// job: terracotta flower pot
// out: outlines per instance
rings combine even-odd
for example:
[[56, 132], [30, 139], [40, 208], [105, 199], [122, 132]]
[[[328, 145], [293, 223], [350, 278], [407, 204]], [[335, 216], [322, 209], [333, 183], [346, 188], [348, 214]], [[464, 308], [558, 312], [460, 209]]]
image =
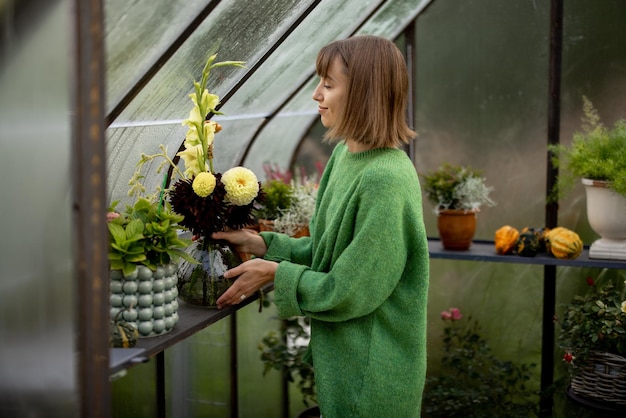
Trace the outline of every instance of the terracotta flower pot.
[[471, 210], [461, 210], [446, 209], [439, 210], [437, 223], [440, 237], [444, 249], [451, 250], [456, 250], [460, 251], [469, 249], [475, 233], [476, 227], [476, 212]]

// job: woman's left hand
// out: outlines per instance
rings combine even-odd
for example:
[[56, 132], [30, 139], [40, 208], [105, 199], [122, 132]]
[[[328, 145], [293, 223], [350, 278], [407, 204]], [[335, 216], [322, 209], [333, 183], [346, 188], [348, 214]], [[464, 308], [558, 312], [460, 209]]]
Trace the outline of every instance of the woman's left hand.
[[267, 284], [273, 282], [278, 265], [278, 263], [257, 258], [245, 262], [238, 266], [227, 271], [224, 276], [227, 278], [238, 277], [233, 284], [217, 301], [217, 305], [219, 309], [238, 304]]

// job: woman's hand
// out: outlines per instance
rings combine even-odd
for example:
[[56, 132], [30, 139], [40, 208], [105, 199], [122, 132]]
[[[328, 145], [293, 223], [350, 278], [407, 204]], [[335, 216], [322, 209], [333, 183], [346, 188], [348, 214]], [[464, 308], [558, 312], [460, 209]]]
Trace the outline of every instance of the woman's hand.
[[244, 229], [217, 232], [212, 234], [211, 238], [219, 240], [225, 240], [232, 244], [239, 252], [251, 254], [257, 257], [263, 257], [267, 251], [267, 247], [262, 237], [254, 230], [244, 228]]
[[273, 282], [278, 265], [278, 263], [257, 258], [247, 261], [236, 267], [225, 272], [224, 277], [227, 278], [238, 277], [233, 284], [217, 301], [217, 305], [219, 309], [238, 304], [267, 284]]

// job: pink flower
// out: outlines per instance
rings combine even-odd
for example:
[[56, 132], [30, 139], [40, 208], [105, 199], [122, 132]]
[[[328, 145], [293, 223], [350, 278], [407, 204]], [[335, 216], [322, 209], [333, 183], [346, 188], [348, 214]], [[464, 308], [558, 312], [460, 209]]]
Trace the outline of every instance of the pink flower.
[[460, 320], [463, 316], [458, 308], [450, 308], [446, 311], [442, 311], [440, 315], [443, 320], [451, 320], [453, 321]]
[[455, 320], [460, 320], [463, 316], [458, 308], [450, 308], [451, 319], [457, 321]]
[[107, 222], [110, 222], [115, 219], [121, 216], [120, 215], [120, 214], [116, 212], [107, 212], [106, 216]]

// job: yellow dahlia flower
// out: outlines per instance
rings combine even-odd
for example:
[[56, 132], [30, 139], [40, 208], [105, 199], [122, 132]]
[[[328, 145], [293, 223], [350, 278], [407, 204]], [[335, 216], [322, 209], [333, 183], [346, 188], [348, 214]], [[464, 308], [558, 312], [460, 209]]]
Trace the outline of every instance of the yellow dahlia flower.
[[196, 194], [197, 195], [204, 198], [210, 195], [213, 191], [215, 187], [216, 183], [216, 178], [212, 173], [208, 172], [202, 172], [197, 175], [193, 181], [192, 186], [193, 189]]
[[258, 194], [259, 190], [259, 185], [256, 175], [249, 169], [242, 167], [235, 167], [224, 172], [221, 179], [224, 184], [226, 192], [226, 199], [228, 202], [238, 206], [244, 206], [250, 204]]

